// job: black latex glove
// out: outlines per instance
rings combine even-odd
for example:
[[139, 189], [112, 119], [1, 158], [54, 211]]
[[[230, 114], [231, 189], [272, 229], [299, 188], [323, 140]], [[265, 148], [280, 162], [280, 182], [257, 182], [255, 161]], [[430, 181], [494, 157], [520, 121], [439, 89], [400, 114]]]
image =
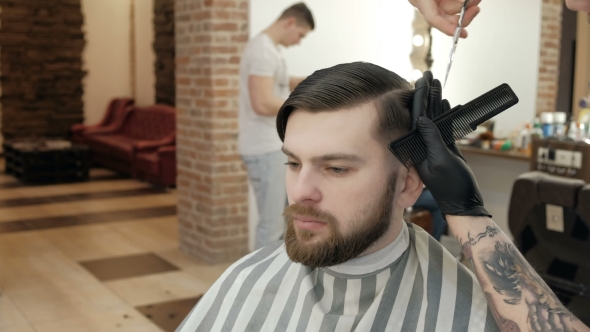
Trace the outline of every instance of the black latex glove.
[[427, 158], [415, 166], [422, 181], [432, 194], [439, 206], [443, 215], [472, 216], [492, 216], [484, 208], [482, 198], [475, 179], [467, 163], [455, 145], [446, 146], [437, 128], [431, 120], [450, 109], [450, 105], [447, 100], [442, 100], [442, 88], [439, 80], [434, 80], [431, 73], [427, 71], [416, 83], [416, 88], [413, 101], [412, 112], [412, 130], [417, 128], [425, 143], [427, 151]]

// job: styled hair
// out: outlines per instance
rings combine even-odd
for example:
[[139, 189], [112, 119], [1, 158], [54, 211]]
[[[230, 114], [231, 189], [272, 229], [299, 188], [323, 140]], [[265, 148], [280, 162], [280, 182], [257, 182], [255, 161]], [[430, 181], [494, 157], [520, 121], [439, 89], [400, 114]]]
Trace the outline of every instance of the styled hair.
[[283, 12], [279, 18], [279, 20], [294, 17], [299, 24], [303, 23], [308, 24], [312, 31], [315, 27], [315, 24], [313, 16], [311, 12], [307, 6], [302, 2], [294, 4], [285, 10]]
[[373, 102], [377, 112], [377, 120], [374, 125], [371, 133], [376, 140], [387, 144], [406, 133], [410, 130], [411, 122], [410, 110], [414, 91], [409, 83], [398, 75], [382, 67], [367, 62], [352, 62], [354, 63], [341, 64], [315, 72], [300, 83], [290, 95], [279, 110], [277, 117], [277, 128], [280, 139], [284, 141], [288, 118], [293, 111], [300, 109], [311, 113], [348, 109]]

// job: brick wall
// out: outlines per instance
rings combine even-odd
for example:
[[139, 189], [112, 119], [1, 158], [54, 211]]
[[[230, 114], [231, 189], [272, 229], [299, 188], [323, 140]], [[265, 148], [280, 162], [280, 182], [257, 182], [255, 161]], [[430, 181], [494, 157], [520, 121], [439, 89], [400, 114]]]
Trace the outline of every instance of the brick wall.
[[79, 0], [0, 0], [1, 13], [0, 17], [2, 24], [0, 28], [0, 62], [2, 77], [1, 83], [2, 96], [0, 100], [2, 107], [2, 132], [5, 138], [50, 136], [55, 137], [67, 137], [72, 124], [83, 122], [82, 81], [84, 74], [82, 67], [82, 51], [85, 43], [82, 29], [83, 19]]
[[175, 0], [176, 65], [176, 84], [178, 175], [178, 201], [180, 249], [211, 263], [233, 260], [247, 253], [248, 225], [248, 192], [246, 171], [237, 150], [239, 75], [240, 54], [248, 38], [248, 0]]
[[544, 112], [555, 112], [556, 106], [558, 89], [560, 50], [561, 45], [560, 40], [561, 36], [562, 0], [543, 0], [542, 9], [541, 46], [539, 65], [539, 71], [536, 114]]
[[165, 104], [175, 106], [175, 53], [174, 10], [174, 0], [154, 0], [154, 28], [155, 34], [154, 45], [154, 49], [156, 56], [155, 71], [156, 81], [155, 85], [156, 97], [156, 103]]

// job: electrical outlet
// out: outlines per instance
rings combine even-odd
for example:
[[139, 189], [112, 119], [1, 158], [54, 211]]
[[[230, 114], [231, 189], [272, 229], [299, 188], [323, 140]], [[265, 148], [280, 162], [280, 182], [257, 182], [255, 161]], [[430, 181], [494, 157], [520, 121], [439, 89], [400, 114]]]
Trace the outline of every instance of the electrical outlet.
[[574, 151], [572, 154], [572, 163], [571, 167], [573, 168], [580, 169], [582, 168], [582, 152], [578, 151]]
[[539, 147], [537, 151], [537, 162], [545, 164], [547, 160], [548, 154], [548, 149], [544, 147]]
[[564, 216], [563, 207], [555, 205], [547, 204], [546, 207], [546, 228], [553, 231], [563, 233], [564, 231]]
[[564, 167], [570, 167], [572, 163], [572, 151], [558, 149], [555, 153], [555, 165], [561, 166]]

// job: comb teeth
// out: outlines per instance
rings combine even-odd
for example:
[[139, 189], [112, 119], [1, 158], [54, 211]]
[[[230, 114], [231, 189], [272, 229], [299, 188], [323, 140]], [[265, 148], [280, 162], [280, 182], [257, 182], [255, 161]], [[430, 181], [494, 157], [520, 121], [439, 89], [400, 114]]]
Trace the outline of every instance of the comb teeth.
[[[503, 84], [463, 106], [458, 106], [436, 118], [434, 122], [437, 126], [445, 143], [449, 145], [458, 139], [462, 138], [474, 130], [480, 124], [490, 119], [505, 110], [518, 103], [518, 98], [507, 84]], [[414, 130], [389, 144], [389, 148], [405, 167], [409, 168], [414, 166], [426, 158], [426, 148], [423, 139], [416, 130]]]

